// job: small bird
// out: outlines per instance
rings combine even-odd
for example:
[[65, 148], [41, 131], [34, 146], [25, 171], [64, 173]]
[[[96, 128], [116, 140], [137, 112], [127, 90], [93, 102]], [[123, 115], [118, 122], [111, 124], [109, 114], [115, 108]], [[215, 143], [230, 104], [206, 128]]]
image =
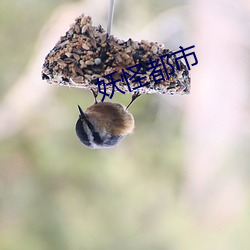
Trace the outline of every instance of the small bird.
[[95, 103], [86, 109], [85, 113], [79, 105], [78, 106], [79, 112], [80, 114], [75, 127], [77, 136], [83, 144], [87, 147], [92, 149], [105, 148], [110, 148], [118, 145], [123, 138], [127, 135], [133, 132], [134, 126], [134, 119], [131, 113], [127, 111], [128, 108], [132, 103], [140, 94], [134, 94], [131, 101], [127, 107], [127, 108], [119, 103], [105, 102], [97, 102], [96, 98], [97, 94], [92, 90], [95, 99]]

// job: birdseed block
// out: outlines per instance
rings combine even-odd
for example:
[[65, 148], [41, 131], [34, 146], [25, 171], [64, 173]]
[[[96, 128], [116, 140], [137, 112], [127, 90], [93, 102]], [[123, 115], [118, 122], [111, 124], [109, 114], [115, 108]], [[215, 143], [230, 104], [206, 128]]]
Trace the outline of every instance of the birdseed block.
[[151, 94], [155, 93], [164, 94], [188, 94], [190, 90], [190, 80], [189, 71], [186, 65], [180, 60], [177, 62], [174, 52], [155, 42], [151, 42], [144, 40], [138, 42], [131, 39], [124, 41], [108, 34], [101, 25], [93, 27], [91, 17], [83, 15], [81, 15], [64, 35], [60, 39], [55, 46], [46, 57], [42, 70], [42, 79], [51, 84], [87, 89], [103, 93], [110, 93], [119, 92], [126, 93]]

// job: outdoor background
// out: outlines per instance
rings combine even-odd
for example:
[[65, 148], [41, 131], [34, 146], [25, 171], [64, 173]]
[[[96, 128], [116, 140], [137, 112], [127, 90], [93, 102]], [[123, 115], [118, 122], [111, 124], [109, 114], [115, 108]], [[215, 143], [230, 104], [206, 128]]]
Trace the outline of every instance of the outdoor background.
[[[250, 52], [250, 2], [242, 0], [193, 0], [187, 1], [175, 0], [117, 0], [112, 34], [122, 39], [126, 39], [158, 41], [173, 50], [194, 45], [199, 64], [191, 68], [192, 86], [190, 96], [171, 96], [149, 95], [139, 98], [130, 109], [136, 120], [135, 132], [122, 141], [118, 148], [93, 151], [82, 146], [75, 135], [74, 126], [78, 117], [77, 104], [85, 108], [93, 103], [91, 92], [72, 88], [53, 86], [41, 80], [41, 70], [44, 58], [78, 15], [82, 13], [92, 16], [94, 24], [106, 27], [109, 0], [70, 1], [66, 0], [0, 0], [0, 250], [204, 250], [250, 250]], [[112, 101], [126, 105], [130, 101], [131, 95], [116, 94]]]

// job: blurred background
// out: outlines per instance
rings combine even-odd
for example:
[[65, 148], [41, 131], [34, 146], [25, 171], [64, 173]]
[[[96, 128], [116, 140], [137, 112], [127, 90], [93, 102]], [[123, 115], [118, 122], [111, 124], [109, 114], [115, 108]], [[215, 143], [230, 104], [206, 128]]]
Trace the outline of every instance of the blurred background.
[[[92, 93], [83, 90], [49, 85], [41, 80], [41, 70], [44, 58], [78, 15], [82, 13], [92, 16], [94, 24], [106, 28], [109, 0], [72, 1], [68, 0], [12, 0], [1, 0], [0, 5], [0, 196], [0, 250], [108, 250], [112, 249], [127, 250], [223, 250], [250, 250], [250, 91], [249, 87], [250, 73], [250, 2], [242, 0], [171, 0], [167, 1], [161, 0], [116, 0], [113, 34], [122, 39], [126, 39], [158, 41], [173, 50], [194, 45], [199, 64], [191, 68], [192, 86], [190, 96], [176, 96], [147, 95], [139, 98], [130, 110], [136, 121], [135, 133], [127, 137], [116, 149], [91, 150], [82, 146], [75, 135], [74, 126], [78, 117], [77, 104], [86, 107], [93, 103]], [[126, 105], [132, 96], [116, 93], [112, 101]]]

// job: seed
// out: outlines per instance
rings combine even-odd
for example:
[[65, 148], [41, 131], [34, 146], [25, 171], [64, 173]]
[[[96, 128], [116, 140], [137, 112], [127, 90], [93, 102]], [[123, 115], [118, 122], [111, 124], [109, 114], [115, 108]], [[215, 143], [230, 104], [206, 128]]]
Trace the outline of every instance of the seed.
[[123, 54], [122, 57], [126, 60], [130, 59], [130, 56], [127, 54]]
[[90, 42], [92, 46], [92, 47], [96, 48], [97, 46], [96, 39], [91, 39]]
[[80, 24], [82, 26], [86, 25], [87, 21], [86, 18], [82, 18]]
[[66, 66], [67, 65], [62, 59], [58, 59], [60, 60], [57, 60], [58, 64], [61, 66]]
[[61, 48], [62, 47], [68, 44], [70, 42], [67, 40], [65, 41], [60, 43]]
[[88, 60], [84, 62], [86, 63], [84, 64], [89, 65], [94, 65], [94, 62], [90, 60]]
[[68, 31], [68, 35], [71, 36], [72, 36], [74, 32], [73, 29], [71, 29]]
[[151, 49], [151, 51], [155, 54], [156, 54], [158, 50], [156, 46], [154, 44]]
[[141, 43], [149, 47], [150, 47], [150, 45], [149, 41], [146, 40], [142, 40]]
[[133, 49], [138, 49], [138, 44], [136, 42], [132, 42], [132, 45]]
[[76, 61], [74, 60], [76, 59], [71, 58], [67, 58], [63, 60], [65, 62], [63, 63], [69, 64]]
[[78, 76], [76, 77], [72, 77], [72, 79], [75, 83], [79, 83], [83, 82], [83, 77], [82, 76]]
[[91, 75], [87, 74], [85, 74], [85, 78], [88, 78], [86, 79], [91, 80], [92, 79]]
[[94, 62], [96, 65], [100, 65], [102, 61], [101, 60], [100, 58], [95, 58]]
[[119, 54], [118, 56], [117, 54], [116, 59], [118, 62], [122, 62], [123, 60]]
[[83, 35], [85, 33], [88, 27], [87, 25], [86, 25], [82, 27], [81, 32]]
[[84, 55], [85, 53], [85, 52], [75, 48], [73, 48], [72, 51], [73, 52], [79, 55]]
[[130, 53], [132, 51], [131, 48], [127, 48], [125, 51], [126, 53]]
[[75, 30], [78, 35], [80, 33], [80, 29], [79, 25], [75, 25]]
[[101, 43], [102, 43], [106, 40], [107, 36], [107, 35], [108, 34], [104, 33], [100, 35]]
[[73, 54], [74, 58], [78, 61], [80, 60], [80, 56], [74, 53]]
[[90, 49], [88, 45], [84, 43], [83, 42], [82, 47], [83, 49], [88, 50]]
[[83, 72], [79, 67], [75, 66], [75, 68], [74, 68], [76, 73], [80, 74], [78, 75], [83, 75]]
[[124, 41], [120, 39], [118, 39], [118, 44], [120, 45], [124, 44]]
[[70, 52], [66, 52], [65, 54], [67, 57], [71, 57], [72, 54]]

